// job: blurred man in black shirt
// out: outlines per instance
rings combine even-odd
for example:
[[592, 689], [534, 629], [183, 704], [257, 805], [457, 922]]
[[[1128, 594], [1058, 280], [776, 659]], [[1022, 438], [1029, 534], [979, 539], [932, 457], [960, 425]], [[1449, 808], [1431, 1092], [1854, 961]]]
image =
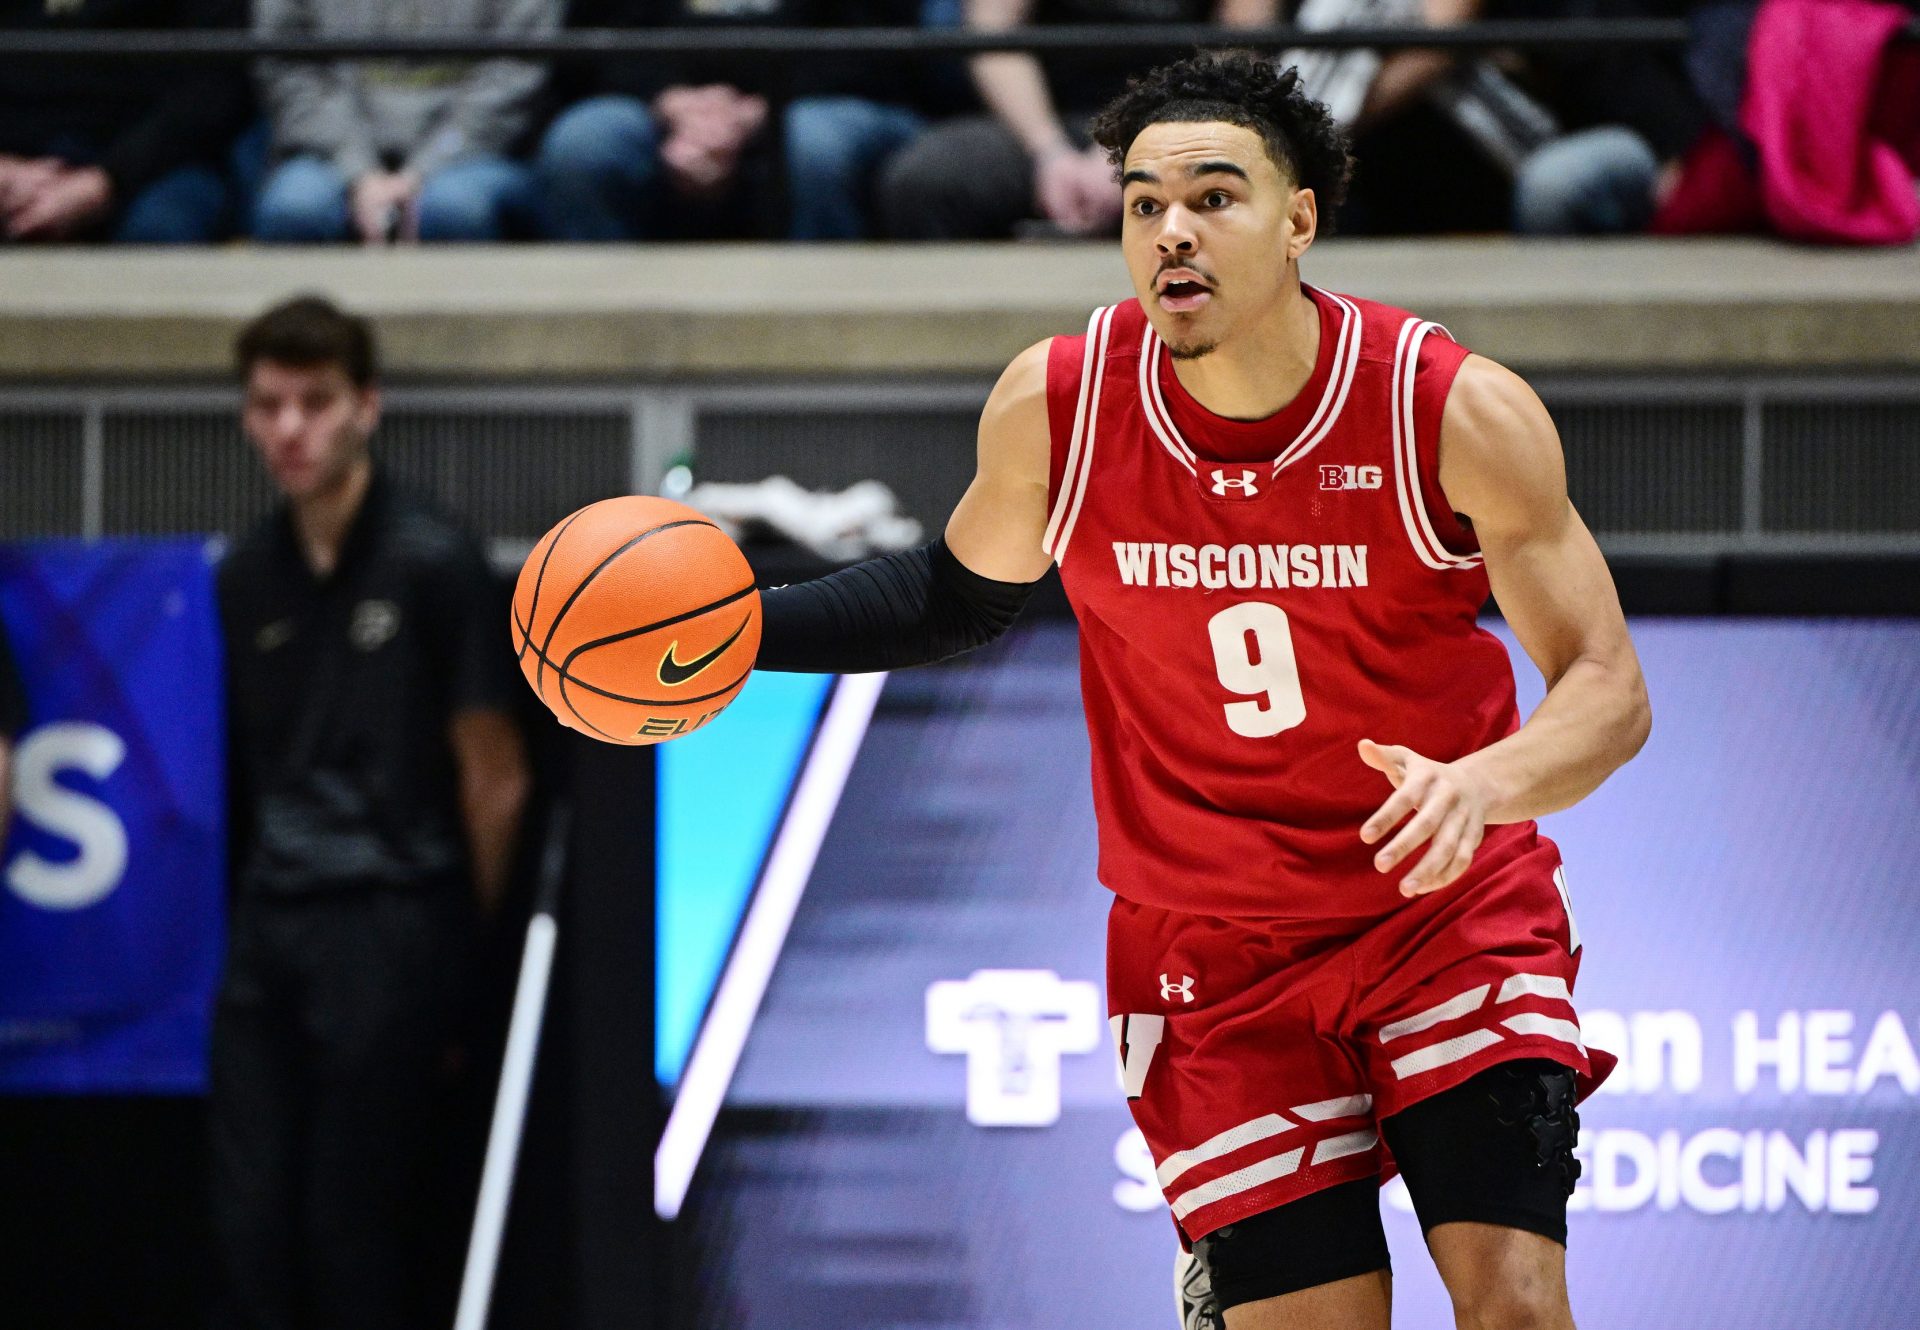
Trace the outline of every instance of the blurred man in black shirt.
[[228, 965], [216, 1013], [213, 1061], [213, 1190], [227, 1326], [375, 1330], [421, 1323], [419, 1218], [437, 1084], [460, 1014], [475, 910], [490, 911], [501, 893], [528, 781], [523, 745], [509, 713], [517, 685], [507, 644], [505, 607], [476, 542], [454, 522], [387, 479], [368, 452], [380, 409], [371, 334], [363, 322], [309, 297], [272, 309], [241, 332], [236, 355], [245, 386], [244, 430], [287, 501], [234, 549], [220, 570], [219, 589], [228, 665], [235, 893]]

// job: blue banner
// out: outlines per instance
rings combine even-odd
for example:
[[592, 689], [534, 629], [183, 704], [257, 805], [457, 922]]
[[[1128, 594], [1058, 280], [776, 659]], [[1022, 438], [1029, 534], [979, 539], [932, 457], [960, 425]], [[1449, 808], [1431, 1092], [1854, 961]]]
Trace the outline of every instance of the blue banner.
[[204, 1090], [210, 1005], [220, 966], [225, 882], [224, 690], [211, 561], [206, 541], [51, 543], [0, 546], [0, 614], [28, 693], [28, 722], [12, 753], [12, 810], [0, 872], [0, 1091], [186, 1093]]

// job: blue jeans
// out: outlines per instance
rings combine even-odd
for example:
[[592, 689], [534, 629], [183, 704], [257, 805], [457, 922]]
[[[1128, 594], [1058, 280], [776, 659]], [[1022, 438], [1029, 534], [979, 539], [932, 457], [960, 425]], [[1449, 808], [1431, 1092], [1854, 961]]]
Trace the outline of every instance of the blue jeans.
[[1619, 126], [1606, 126], [1573, 133], [1545, 144], [1526, 159], [1516, 176], [1514, 198], [1514, 226], [1523, 235], [1607, 234], [1639, 231], [1648, 224], [1654, 211], [1653, 192], [1660, 165], [1651, 147], [1638, 134]]
[[[548, 233], [564, 241], [619, 241], [659, 234], [660, 129], [647, 105], [634, 98], [609, 94], [576, 104], [554, 119], [537, 152], [536, 163], [548, 213]], [[924, 122], [917, 114], [902, 108], [846, 97], [803, 99], [787, 108], [784, 130], [791, 235], [797, 239], [853, 239], [869, 234], [869, 187], [882, 160], [921, 132]]]
[[660, 134], [649, 108], [636, 98], [606, 94], [577, 103], [556, 117], [548, 128], [535, 155], [535, 167], [545, 208], [547, 234], [554, 240], [582, 242], [633, 240], [651, 231], [652, 186], [659, 173]]
[[227, 182], [216, 169], [200, 164], [177, 168], [136, 194], [114, 225], [112, 239], [118, 243], [149, 244], [207, 244], [224, 238], [231, 230], [233, 193]]
[[[419, 198], [419, 228], [421, 241], [490, 242], [530, 232], [536, 207], [532, 172], [526, 166], [503, 157], [477, 154], [454, 162], [425, 178]], [[314, 155], [300, 155], [275, 166], [262, 185], [254, 216], [254, 236], [267, 243], [330, 243], [355, 237], [349, 198], [350, 182], [330, 163]]]
[[907, 108], [848, 96], [799, 99], [790, 105], [785, 116], [785, 159], [790, 205], [790, 237], [797, 240], [858, 240], [871, 234], [871, 190], [883, 161], [922, 133], [926, 120]]

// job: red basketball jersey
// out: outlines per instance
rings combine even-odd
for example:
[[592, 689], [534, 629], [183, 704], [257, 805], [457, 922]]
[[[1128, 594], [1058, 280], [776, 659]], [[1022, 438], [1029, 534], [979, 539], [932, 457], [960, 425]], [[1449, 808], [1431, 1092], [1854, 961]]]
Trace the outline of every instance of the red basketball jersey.
[[[1262, 422], [1232, 421], [1210, 413], [1181, 388], [1168, 353], [1135, 300], [1095, 312], [1085, 336], [1054, 339], [1047, 376], [1053, 456], [1046, 544], [1080, 622], [1082, 689], [1091, 742], [1102, 881], [1122, 898], [1195, 914], [1367, 922], [1401, 905], [1396, 883], [1424, 850], [1383, 876], [1357, 831], [1392, 789], [1355, 751], [1361, 736], [1449, 761], [1489, 745], [1519, 726], [1507, 651], [1475, 622], [1489, 589], [1474, 539], [1449, 510], [1438, 485], [1438, 442], [1445, 397], [1466, 353], [1437, 325], [1369, 301], [1308, 289], [1322, 319], [1317, 367], [1294, 403]], [[1539, 840], [1533, 823], [1490, 827], [1476, 863], [1503, 859]]]

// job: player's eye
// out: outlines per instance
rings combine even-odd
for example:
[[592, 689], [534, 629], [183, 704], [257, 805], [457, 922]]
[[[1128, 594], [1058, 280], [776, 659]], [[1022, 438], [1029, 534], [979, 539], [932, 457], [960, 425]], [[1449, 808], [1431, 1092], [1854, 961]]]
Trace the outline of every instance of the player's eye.
[[1135, 216], [1144, 217], [1152, 216], [1159, 210], [1156, 202], [1147, 198], [1137, 198], [1130, 207]]
[[1208, 192], [1203, 199], [1204, 206], [1211, 208], [1225, 207], [1231, 200], [1231, 196], [1222, 190], [1214, 190]]

